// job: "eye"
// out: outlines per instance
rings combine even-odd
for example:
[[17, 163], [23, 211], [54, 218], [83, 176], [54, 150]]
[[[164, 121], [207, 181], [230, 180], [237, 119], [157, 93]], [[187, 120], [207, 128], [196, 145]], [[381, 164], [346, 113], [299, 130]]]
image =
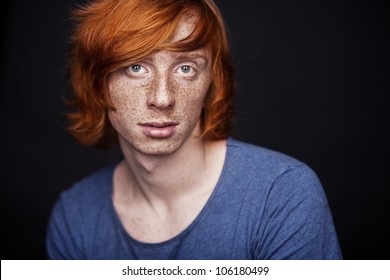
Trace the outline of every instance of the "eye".
[[140, 64], [134, 64], [125, 68], [126, 73], [130, 76], [133, 77], [143, 77], [149, 72], [145, 67]]
[[136, 72], [136, 73], [141, 71], [142, 70], [142, 66], [137, 64], [135, 65], [130, 66], [131, 71]]
[[180, 74], [184, 76], [194, 76], [196, 73], [197, 72], [194, 67], [193, 67], [189, 65], [183, 65], [179, 67], [177, 71]]
[[180, 69], [183, 73], [188, 74], [186, 73], [190, 73], [192, 67], [191, 67], [187, 65], [183, 65], [185, 66], [181, 66]]

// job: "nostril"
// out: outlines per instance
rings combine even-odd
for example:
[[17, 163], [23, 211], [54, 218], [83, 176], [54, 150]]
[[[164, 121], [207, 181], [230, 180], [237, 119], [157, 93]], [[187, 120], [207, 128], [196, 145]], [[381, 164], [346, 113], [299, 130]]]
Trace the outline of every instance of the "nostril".
[[159, 92], [160, 93], [155, 93], [150, 95], [148, 98], [147, 103], [148, 101], [148, 107], [158, 109], [170, 109], [174, 108], [175, 104], [175, 100], [172, 95], [166, 92], [165, 93]]
[[150, 102], [149, 104], [148, 102], [148, 107], [153, 109], [168, 110], [173, 109], [174, 107], [174, 102], [160, 103], [162, 102]]
[[175, 104], [175, 100], [172, 87], [172, 84], [168, 75], [160, 74], [155, 77], [152, 83], [152, 86], [147, 97], [148, 107], [150, 108], [164, 110], [169, 110], [174, 108]]

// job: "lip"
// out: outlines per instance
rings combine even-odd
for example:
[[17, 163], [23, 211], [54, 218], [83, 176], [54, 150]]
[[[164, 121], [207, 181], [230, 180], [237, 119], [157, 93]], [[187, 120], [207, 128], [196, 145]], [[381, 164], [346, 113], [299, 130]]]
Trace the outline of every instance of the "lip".
[[145, 123], [141, 123], [139, 124], [142, 128], [143, 133], [148, 137], [160, 139], [167, 138], [173, 135], [175, 131], [178, 124], [179, 123], [171, 122], [147, 122]]

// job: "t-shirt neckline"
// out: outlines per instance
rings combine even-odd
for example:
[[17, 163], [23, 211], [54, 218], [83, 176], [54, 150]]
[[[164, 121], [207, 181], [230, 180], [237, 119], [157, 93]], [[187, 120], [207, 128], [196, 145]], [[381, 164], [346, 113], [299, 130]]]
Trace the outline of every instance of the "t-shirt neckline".
[[191, 223], [183, 230], [173, 237], [164, 241], [153, 243], [140, 241], [132, 237], [126, 230], [120, 220], [113, 203], [113, 176], [116, 165], [114, 165], [111, 176], [111, 186], [109, 199], [110, 201], [109, 206], [112, 218], [114, 219], [115, 224], [122, 234], [131, 244], [136, 245], [142, 247], [154, 247], [152, 248], [160, 247], [158, 248], [164, 247], [181, 240], [184, 236], [196, 227], [207, 215], [211, 206], [215, 200], [215, 198], [222, 188], [224, 179], [226, 176], [227, 171], [230, 160], [231, 153], [230, 149], [231, 145], [234, 140], [228, 137], [226, 144], [226, 152], [222, 170], [217, 182], [210, 196], [205, 204], [199, 213]]

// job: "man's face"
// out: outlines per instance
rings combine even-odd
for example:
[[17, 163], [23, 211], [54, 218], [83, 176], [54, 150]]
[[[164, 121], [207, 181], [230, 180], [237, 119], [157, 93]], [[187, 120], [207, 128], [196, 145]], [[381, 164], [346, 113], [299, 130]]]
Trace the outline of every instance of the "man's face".
[[[152, 155], [166, 155], [175, 152], [191, 137], [200, 135], [200, 117], [205, 96], [212, 80], [211, 61], [211, 55], [209, 49], [203, 48], [189, 52], [181, 52], [159, 51], [148, 58], [113, 73], [110, 79], [110, 96], [115, 109], [109, 112], [109, 118], [112, 125], [117, 132], [121, 141], [125, 141], [133, 148], [142, 153]], [[177, 41], [191, 34], [197, 19], [194, 13], [182, 18], [172, 41]]]

